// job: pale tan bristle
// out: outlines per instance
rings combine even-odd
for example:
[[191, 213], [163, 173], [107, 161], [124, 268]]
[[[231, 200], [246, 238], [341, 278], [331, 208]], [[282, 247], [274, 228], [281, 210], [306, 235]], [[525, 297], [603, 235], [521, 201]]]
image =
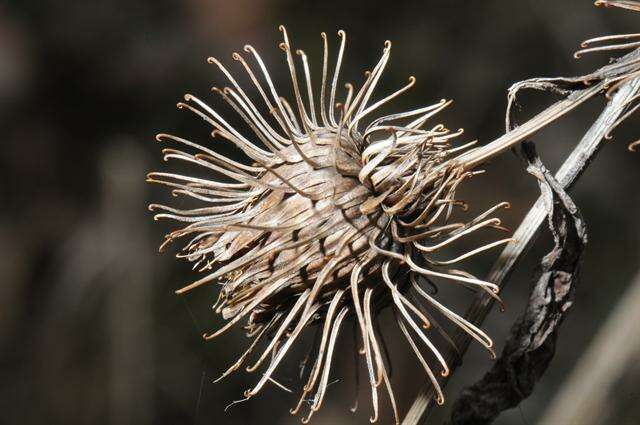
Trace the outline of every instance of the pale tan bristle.
[[[203, 101], [190, 94], [178, 106], [196, 115], [212, 127], [212, 135], [234, 144], [249, 160], [250, 166], [225, 157], [212, 148], [169, 134], [158, 135], [158, 141], [184, 147], [164, 150], [165, 160], [178, 160], [194, 164], [212, 176], [206, 179], [171, 173], [150, 173], [147, 180], [170, 187], [175, 195], [189, 197], [201, 204], [194, 210], [152, 204], [156, 219], [170, 219], [183, 224], [167, 236], [167, 241], [190, 238], [178, 256], [191, 262], [204, 276], [176, 292], [183, 293], [206, 284], [222, 283], [215, 309], [227, 321], [221, 329], [204, 335], [205, 339], [215, 338], [242, 320], [248, 336], [254, 340], [246, 351], [222, 374], [221, 378], [243, 367], [249, 357], [256, 356], [246, 369], [250, 373], [262, 368], [256, 385], [245, 392], [246, 399], [260, 392], [300, 334], [311, 327], [319, 327], [319, 341], [312, 352], [300, 400], [291, 413], [297, 414], [307, 404], [309, 408], [304, 423], [321, 407], [329, 384], [339, 334], [346, 317], [355, 321], [367, 369], [373, 407], [372, 421], [378, 419], [378, 387], [384, 383], [397, 423], [398, 419], [394, 394], [381, 349], [380, 335], [376, 332], [377, 308], [386, 303], [396, 312], [397, 323], [437, 391], [439, 403], [445, 401], [436, 376], [449, 374], [449, 367], [430, 336], [433, 311], [465, 330], [492, 353], [492, 341], [485, 333], [442, 304], [422, 285], [433, 285], [432, 280], [459, 285], [497, 297], [498, 287], [451, 266], [510, 241], [509, 237], [487, 243], [453, 257], [443, 257], [443, 251], [484, 229], [502, 229], [499, 220], [490, 216], [509, 203], [501, 203], [474, 218], [453, 223], [454, 209], [465, 209], [467, 204], [455, 198], [458, 186], [479, 173], [461, 159], [474, 148], [475, 142], [453, 145], [463, 130], [452, 132], [443, 125], [428, 123], [452, 102], [442, 100], [430, 106], [373, 118], [374, 112], [416, 85], [414, 76], [404, 86], [374, 100], [374, 94], [390, 58], [391, 43], [386, 41], [381, 57], [358, 90], [348, 83], [345, 101], [337, 102], [340, 71], [345, 52], [346, 34], [339, 31], [340, 43], [336, 62], [330, 74], [328, 37], [322, 33], [324, 51], [319, 99], [315, 98], [310, 65], [305, 52], [293, 50], [286, 30], [282, 27], [284, 51], [293, 87], [294, 101], [290, 103], [280, 96], [259, 54], [250, 46], [244, 46], [251, 59], [234, 52], [233, 59], [241, 64], [264, 105], [258, 107], [219, 60], [208, 58], [226, 76], [230, 87], [212, 89], [244, 120], [252, 136], [239, 132]], [[430, 365], [421, 350], [427, 350], [436, 362]], [[273, 338], [258, 352], [265, 334]], [[437, 332], [445, 332], [436, 324]]]

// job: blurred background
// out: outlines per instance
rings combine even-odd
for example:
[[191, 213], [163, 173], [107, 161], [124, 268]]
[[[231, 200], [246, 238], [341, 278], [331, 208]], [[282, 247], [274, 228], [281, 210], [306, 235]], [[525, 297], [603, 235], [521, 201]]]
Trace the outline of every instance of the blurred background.
[[[337, 49], [336, 29], [348, 31], [345, 76], [356, 83], [379, 57], [385, 39], [392, 39], [395, 48], [383, 84], [386, 93], [403, 85], [410, 74], [417, 77], [418, 85], [394, 105], [398, 111], [452, 97], [456, 102], [442, 117], [450, 128], [465, 127], [467, 138], [487, 143], [503, 132], [507, 87], [529, 77], [584, 74], [609, 61], [605, 54], [574, 60], [572, 54], [583, 39], [604, 34], [638, 32], [640, 16], [626, 11], [595, 9], [591, 1], [509, 0], [392, 1], [336, 0], [313, 2], [286, 0], [124, 0], [78, 1], [0, 1], [0, 199], [0, 422], [10, 424], [298, 424], [287, 412], [298, 398], [273, 386], [250, 401], [224, 409], [256, 381], [256, 376], [240, 373], [219, 384], [211, 383], [245, 347], [246, 340], [239, 330], [206, 344], [199, 335], [221, 324], [210, 309], [218, 289], [208, 286], [181, 298], [173, 293], [196, 277], [187, 265], [173, 259], [174, 249], [162, 255], [156, 251], [171, 224], [152, 222], [147, 203], [170, 201], [168, 192], [144, 183], [146, 172], [165, 168], [154, 134], [165, 131], [209, 143], [203, 122], [174, 108], [186, 91], [209, 101], [227, 116], [233, 116], [209, 90], [213, 84], [223, 85], [223, 76], [204, 60], [212, 54], [239, 71], [230, 54], [249, 42], [260, 51], [279, 87], [290, 85], [276, 25], [286, 24], [294, 45], [309, 53], [313, 71], [321, 69], [321, 30], [330, 34], [332, 53]], [[572, 371], [596, 336], [621, 300], [640, 266], [640, 155], [627, 152], [626, 145], [640, 136], [637, 117], [618, 130], [572, 193], [589, 224], [590, 240], [574, 307], [561, 331], [557, 355], [532, 397], [499, 418], [497, 424], [534, 424], [549, 412]], [[515, 226], [537, 197], [537, 186], [509, 152], [488, 166], [488, 173], [471, 184], [461, 196], [481, 207], [509, 199], [514, 207], [503, 214], [506, 225]], [[370, 402], [364, 384], [357, 414], [348, 411], [353, 395], [351, 341], [343, 341], [345, 356], [336, 360], [336, 379], [314, 424], [369, 423]], [[592, 423], [637, 423], [640, 416], [640, 355], [627, 357], [602, 409]], [[535, 137], [542, 159], [554, 170], [587, 129], [605, 102], [598, 98]], [[485, 325], [500, 349], [511, 325], [525, 305], [532, 274], [541, 255], [550, 249], [549, 238], [542, 236], [503, 293], [508, 311], [492, 313]], [[402, 415], [406, 412], [426, 376], [392, 327], [387, 332], [394, 360], [393, 381]], [[492, 363], [481, 347], [472, 346], [463, 366], [446, 389], [449, 403], [433, 412], [429, 423], [443, 423], [459, 389], [476, 381]], [[544, 94], [523, 95], [521, 121], [555, 100]], [[493, 258], [490, 254], [469, 265], [478, 275], [487, 272]], [[284, 384], [298, 381], [294, 365], [278, 372]], [[390, 408], [383, 402], [382, 424], [391, 422]], [[456, 306], [463, 312], [465, 299]]]

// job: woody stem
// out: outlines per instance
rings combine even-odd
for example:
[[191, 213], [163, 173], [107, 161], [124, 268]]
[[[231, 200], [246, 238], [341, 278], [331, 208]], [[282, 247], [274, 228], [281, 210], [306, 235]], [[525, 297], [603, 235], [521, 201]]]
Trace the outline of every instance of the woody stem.
[[[599, 151], [607, 134], [624, 111], [624, 107], [632, 97], [640, 93], [640, 78], [636, 78], [623, 83], [598, 118], [566, 160], [555, 176], [557, 181], [566, 189], [570, 188], [578, 179]], [[535, 241], [547, 214], [541, 197], [530, 210], [514, 234], [515, 241], [507, 244], [490, 271], [487, 280], [504, 288], [511, 273], [522, 256]], [[601, 83], [589, 89], [576, 92], [563, 101], [557, 103], [517, 129], [489, 144], [479, 153], [475, 152], [466, 157], [465, 161], [475, 164], [479, 164], [494, 154], [509, 147], [522, 140], [553, 120], [567, 113], [560, 108], [573, 108], [604, 88]], [[422, 422], [434, 399], [434, 388], [430, 385], [425, 385], [418, 394], [402, 423], [404, 425], [416, 425]], [[467, 310], [465, 318], [473, 324], [480, 326], [493, 306], [494, 300], [485, 294], [479, 294]], [[463, 331], [456, 331], [452, 337], [460, 352], [460, 356], [464, 355], [470, 344], [470, 336]], [[450, 364], [452, 372], [458, 367], [456, 352], [450, 350], [444, 354], [446, 359]], [[448, 378], [444, 378], [440, 386], [445, 387]]]
[[470, 151], [459, 156], [456, 161], [467, 170], [474, 168], [521, 142], [554, 121], [560, 118], [597, 94], [605, 88], [607, 84], [606, 80], [599, 81], [599, 83], [582, 90], [573, 92], [564, 99], [557, 102], [520, 126], [508, 132], [491, 142], [474, 150]]

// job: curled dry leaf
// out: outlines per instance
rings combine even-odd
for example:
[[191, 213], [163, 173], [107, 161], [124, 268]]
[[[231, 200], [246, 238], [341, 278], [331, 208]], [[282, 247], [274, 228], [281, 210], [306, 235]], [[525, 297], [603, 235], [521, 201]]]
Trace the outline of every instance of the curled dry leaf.
[[559, 330], [573, 303], [573, 294], [578, 280], [582, 254], [587, 242], [586, 224], [577, 207], [561, 185], [544, 165], [535, 150], [533, 143], [522, 143], [521, 155], [527, 163], [527, 171], [537, 179], [547, 214], [549, 228], [554, 239], [554, 248], [541, 260], [539, 277], [533, 283], [525, 312], [514, 323], [501, 354], [490, 370], [475, 384], [464, 389], [453, 405], [450, 425], [489, 424], [503, 411], [514, 407], [531, 394], [554, 357]]

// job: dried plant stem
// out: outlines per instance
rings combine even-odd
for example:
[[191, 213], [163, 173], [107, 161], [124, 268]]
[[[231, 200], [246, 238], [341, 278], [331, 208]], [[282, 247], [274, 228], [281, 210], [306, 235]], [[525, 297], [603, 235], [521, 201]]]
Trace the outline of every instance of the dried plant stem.
[[468, 169], [472, 169], [493, 157], [505, 151], [514, 146], [548, 125], [571, 111], [603, 90], [609, 84], [605, 79], [600, 82], [583, 90], [575, 91], [564, 99], [557, 102], [520, 126], [506, 133], [497, 139], [483, 146], [462, 155], [457, 159]]
[[[621, 85], [601, 114], [566, 160], [555, 176], [558, 181], [566, 190], [572, 186], [593, 159], [601, 147], [606, 136], [612, 129], [631, 98], [640, 92], [640, 77], [626, 81]], [[507, 244], [491, 270], [487, 279], [503, 288], [518, 261], [535, 240], [547, 214], [542, 199], [538, 199], [514, 233], [514, 241]], [[493, 150], [507, 145], [503, 140], [510, 135], [515, 140], [521, 141], [545, 125], [572, 109], [604, 88], [601, 83], [588, 89], [572, 94], [566, 99], [555, 104], [518, 128], [487, 145], [482, 151], [478, 150], [471, 153], [473, 161], [482, 162], [483, 157]], [[427, 412], [434, 399], [433, 386], [426, 384], [416, 398], [402, 423], [406, 425], [419, 424]], [[493, 306], [494, 299], [481, 293], [467, 310], [465, 317], [472, 324], [481, 325]], [[462, 356], [466, 351], [471, 340], [467, 334], [456, 331], [452, 337]], [[452, 369], [457, 368], [456, 359], [458, 354], [451, 350], [445, 353], [445, 358], [452, 365]], [[446, 385], [448, 377], [442, 379], [442, 386]], [[569, 108], [563, 112], [561, 108]], [[596, 92], [591, 91], [597, 88]]]

